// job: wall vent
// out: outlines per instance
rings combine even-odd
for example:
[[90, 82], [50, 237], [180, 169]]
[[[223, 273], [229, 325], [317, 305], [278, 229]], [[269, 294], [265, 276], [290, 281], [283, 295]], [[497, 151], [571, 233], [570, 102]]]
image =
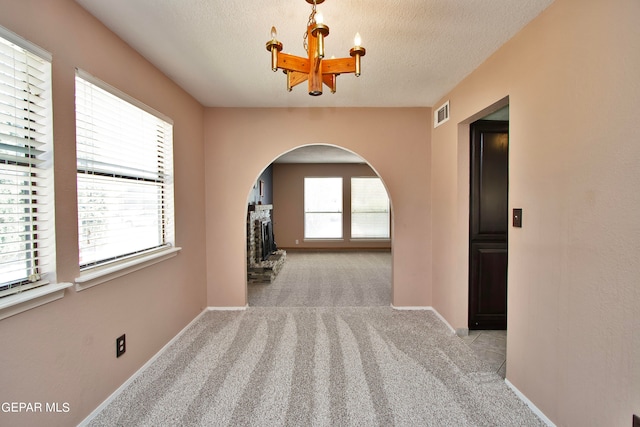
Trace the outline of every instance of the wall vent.
[[438, 127], [440, 125], [449, 120], [449, 101], [448, 101], [434, 111], [434, 128]]

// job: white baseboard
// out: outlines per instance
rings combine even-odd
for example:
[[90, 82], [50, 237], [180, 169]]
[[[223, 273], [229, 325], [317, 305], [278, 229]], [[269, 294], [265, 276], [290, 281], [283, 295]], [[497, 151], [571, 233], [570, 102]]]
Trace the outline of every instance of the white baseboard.
[[80, 423], [79, 422], [78, 427], [82, 427], [86, 426], [107, 406], [130, 384], [145, 370], [156, 361], [156, 359], [196, 322], [198, 321], [207, 310], [206, 308], [199, 314], [155, 354], [139, 369], [119, 387]]
[[396, 310], [403, 311], [418, 311], [422, 310], [423, 311], [436, 311], [430, 306], [395, 306], [391, 303], [391, 307]]
[[505, 382], [522, 401], [549, 427], [556, 427], [556, 425], [534, 404], [507, 379], [505, 379]]
[[391, 307], [396, 310], [402, 310], [413, 311], [420, 310], [431, 311], [450, 329], [453, 334], [456, 334], [456, 331], [438, 311], [431, 306], [395, 306], [391, 303]]
[[248, 304], [244, 306], [219, 307], [215, 307], [211, 306], [207, 307], [206, 311], [240, 311], [247, 310], [248, 306]]

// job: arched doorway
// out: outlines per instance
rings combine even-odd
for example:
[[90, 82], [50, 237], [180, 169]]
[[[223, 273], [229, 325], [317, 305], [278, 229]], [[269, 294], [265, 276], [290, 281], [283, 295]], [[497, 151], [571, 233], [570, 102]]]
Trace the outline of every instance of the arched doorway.
[[[281, 155], [263, 169], [249, 193], [248, 200], [247, 233], [247, 292], [249, 305], [299, 305], [303, 306], [324, 305], [389, 305], [392, 300], [391, 250], [392, 242], [392, 219], [390, 198], [382, 179], [372, 166], [355, 153], [334, 145], [314, 144], [295, 148]], [[262, 260], [264, 245], [270, 244], [272, 239], [278, 250]], [[276, 278], [282, 269], [283, 259], [287, 266], [285, 277]], [[321, 205], [325, 202], [330, 205], [326, 210]], [[277, 285], [267, 286], [275, 281]]]

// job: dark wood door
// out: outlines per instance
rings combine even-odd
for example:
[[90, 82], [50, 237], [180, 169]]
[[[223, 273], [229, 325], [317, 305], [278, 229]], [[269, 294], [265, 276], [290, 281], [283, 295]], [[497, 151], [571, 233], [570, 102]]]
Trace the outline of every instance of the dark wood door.
[[469, 329], [507, 329], [507, 318], [508, 208], [508, 180], [509, 174], [508, 153], [509, 139], [507, 121], [478, 121], [471, 124], [470, 179], [469, 287]]

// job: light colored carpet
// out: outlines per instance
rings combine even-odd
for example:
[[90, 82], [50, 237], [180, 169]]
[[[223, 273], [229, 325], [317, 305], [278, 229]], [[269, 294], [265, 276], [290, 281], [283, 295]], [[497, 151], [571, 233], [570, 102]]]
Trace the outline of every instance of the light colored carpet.
[[248, 301], [250, 306], [274, 307], [278, 306], [307, 307], [368, 306], [389, 306], [391, 302], [391, 252], [370, 251], [368, 252], [288, 252], [285, 264], [273, 283], [269, 284], [248, 284]]
[[[540, 426], [544, 425], [495, 373], [477, 359], [473, 352], [430, 311], [394, 311], [382, 296], [389, 291], [389, 278], [378, 298], [381, 306], [311, 306], [314, 300], [358, 304], [357, 294], [366, 294], [366, 290], [320, 290], [315, 294], [309, 289], [290, 297], [277, 283], [263, 287], [274, 286], [274, 295], [249, 296], [255, 304], [243, 312], [206, 312], [98, 415], [90, 422], [92, 426], [437, 426]], [[307, 280], [306, 271], [312, 276], [327, 275], [325, 279], [313, 282], [319, 287], [323, 282], [331, 289], [339, 279], [343, 284], [358, 282], [346, 269], [335, 272], [311, 272], [299, 265], [318, 265], [330, 259], [337, 265], [349, 262], [326, 254], [313, 260], [304, 258], [287, 258], [288, 270], [280, 273]], [[293, 306], [256, 306], [260, 301], [265, 305], [288, 302]]]
[[352, 425], [373, 426], [543, 426], [541, 422], [508, 388], [499, 376], [487, 370], [460, 339], [453, 335], [431, 311], [397, 312], [389, 307], [297, 308], [256, 307], [242, 312], [208, 312], [104, 410], [91, 424], [95, 426], [197, 426], [249, 425], [266, 426]]

